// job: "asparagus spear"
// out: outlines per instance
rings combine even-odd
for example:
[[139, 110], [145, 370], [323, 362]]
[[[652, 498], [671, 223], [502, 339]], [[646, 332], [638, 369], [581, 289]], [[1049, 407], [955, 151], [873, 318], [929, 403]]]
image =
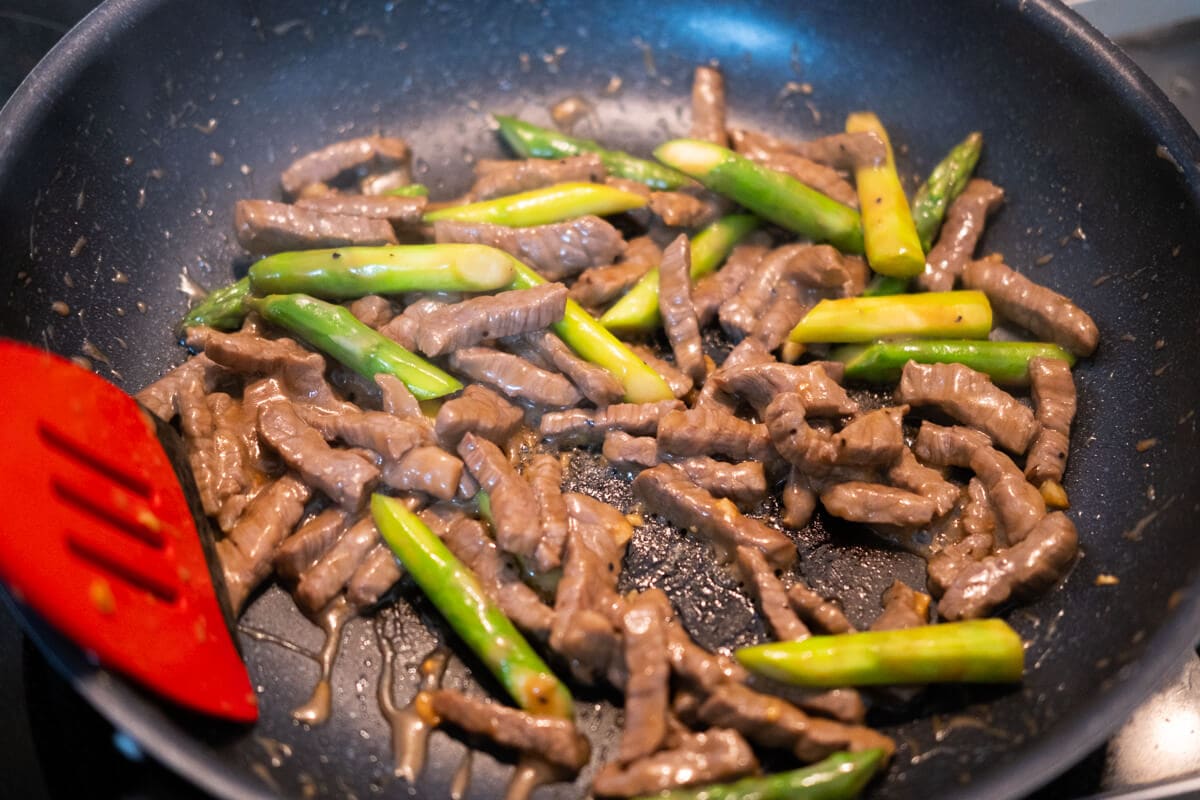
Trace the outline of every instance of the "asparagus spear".
[[794, 327], [789, 337], [792, 341], [804, 343], [821, 342], [866, 342], [878, 339], [912, 337], [965, 339], [985, 339], [991, 330], [992, 314], [986, 295], [977, 291], [954, 291], [877, 297], [859, 297], [822, 300]]
[[1023, 646], [1019, 635], [1001, 619], [988, 619], [920, 626], [907, 629], [809, 637], [803, 640], [773, 643], [740, 649], [734, 653], [737, 660], [751, 671], [782, 682], [805, 687], [831, 687], [894, 684], [921, 684], [939, 682], [973, 682], [998, 683], [1019, 681], [1023, 673]]
[[483, 292], [499, 289], [511, 282], [513, 275], [510, 255], [497, 249], [477, 244], [432, 244], [352, 247], [279, 253], [258, 261], [249, 270], [250, 285], [255, 294], [291, 293], [300, 292], [324, 298], [339, 299], [355, 298], [374, 293], [394, 294], [412, 291], [450, 291]]
[[922, 363], [960, 363], [987, 374], [997, 383], [1021, 386], [1029, 385], [1028, 363], [1038, 357], [1060, 359], [1074, 365], [1074, 356], [1056, 345], [1047, 343], [979, 340], [913, 340], [898, 342], [884, 342], [865, 345], [849, 345], [835, 350], [831, 358], [846, 363], [845, 376], [850, 379], [870, 382], [891, 383], [899, 380], [904, 366], [910, 360]]
[[248, 296], [244, 302], [267, 320], [284, 328], [369, 379], [380, 373], [390, 374], [400, 379], [420, 401], [452, 394], [464, 388], [458, 380], [357, 320], [347, 309], [301, 294], [277, 295], [262, 297]]
[[863, 227], [859, 213], [783, 173], [766, 168], [716, 144], [692, 139], [676, 139], [659, 146], [654, 152], [661, 161], [697, 179], [709, 189], [731, 198], [751, 211], [791, 231], [814, 240], [830, 242], [845, 252], [863, 253]]
[[906, 278], [901, 278], [878, 274], [877, 273], [864, 290], [861, 296], [866, 297], [888, 296], [908, 292], [910, 280]]
[[664, 190], [676, 189], [691, 182], [687, 176], [651, 161], [634, 157], [624, 152], [607, 150], [594, 141], [565, 135], [559, 132], [539, 127], [511, 116], [495, 115], [500, 134], [516, 153], [525, 158], [562, 158], [590, 152], [598, 154], [607, 171], [612, 175], [643, 183], [655, 189]]
[[[846, 800], [857, 797], [884, 761], [884, 751], [878, 748], [857, 752], [838, 752], [819, 762], [803, 768], [781, 773], [748, 777], [730, 784], [717, 784], [691, 789], [677, 789], [651, 796], [656, 800]], [[648, 797], [640, 800], [652, 800]]]
[[459, 636], [485, 664], [519, 707], [533, 714], [566, 718], [573, 718], [573, 700], [567, 687], [559, 680], [508, 619], [486, 596], [475, 574], [459, 561], [432, 531], [397, 499], [375, 493], [371, 501], [371, 511], [381, 536], [424, 592]]
[[608, 185], [582, 182], [568, 182], [521, 193], [463, 205], [447, 207], [425, 214], [424, 221], [450, 220], [496, 224], [515, 227], [533, 226], [558, 222], [590, 214], [601, 215], [615, 214], [644, 206], [649, 201], [643, 196]]
[[400, 186], [383, 192], [383, 195], [412, 197], [413, 196], [428, 196], [429, 192], [428, 188], [424, 184], [415, 183], [410, 185]]
[[983, 141], [981, 133], [973, 131], [937, 165], [915, 195], [912, 206], [912, 213], [916, 229], [923, 249], [928, 252], [941, 225], [948, 206], [964, 189], [979, 159]]
[[[690, 277], [696, 280], [714, 271], [725, 259], [736, 244], [761, 224], [759, 219], [753, 215], [741, 214], [725, 216], [709, 225], [692, 238]], [[611, 331], [625, 333], [648, 333], [661, 323], [658, 305], [659, 271], [654, 267], [601, 317], [600, 322]]]
[[886, 161], [878, 165], [863, 165], [855, 168], [856, 187], [862, 212], [865, 246], [868, 263], [878, 273], [903, 278], [918, 275], [924, 269], [924, 255], [908, 203], [896, 171], [893, 152], [885, 129], [875, 114], [868, 112], [860, 112], [849, 115], [845, 128], [847, 133], [873, 132], [882, 139], [887, 152]]
[[[674, 395], [664, 378], [648, 366], [576, 302], [568, 298], [563, 318], [551, 326], [552, 330], [584, 360], [608, 370], [625, 388], [625, 401], [633, 404], [673, 399]], [[545, 282], [544, 278], [514, 258], [513, 265], [516, 276], [509, 288], [518, 289], [531, 287]]]
[[243, 300], [250, 292], [250, 282], [247, 276], [233, 283], [212, 291], [197, 305], [188, 311], [180, 324], [181, 330], [200, 325], [205, 325], [222, 330], [233, 330], [240, 326], [245, 315]]

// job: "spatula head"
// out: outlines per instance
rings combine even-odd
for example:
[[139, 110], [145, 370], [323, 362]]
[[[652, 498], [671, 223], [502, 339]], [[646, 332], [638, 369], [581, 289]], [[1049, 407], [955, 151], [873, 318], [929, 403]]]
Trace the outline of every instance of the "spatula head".
[[120, 389], [64, 359], [20, 343], [0, 340], [0, 372], [6, 379], [0, 428], [0, 576], [14, 596], [79, 645], [102, 665], [120, 672], [187, 708], [247, 723], [257, 718], [257, 701], [235, 642], [214, 581], [212, 535], [205, 519], [189, 503], [178, 480], [192, 478], [180, 451], [170, 456], [158, 438], [161, 425]]

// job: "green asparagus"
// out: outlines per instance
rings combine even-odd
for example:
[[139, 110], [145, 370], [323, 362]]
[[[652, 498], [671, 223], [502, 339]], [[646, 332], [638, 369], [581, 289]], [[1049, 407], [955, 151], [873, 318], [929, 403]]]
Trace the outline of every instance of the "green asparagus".
[[452, 220], [463, 222], [489, 223], [515, 227], [524, 227], [554, 223], [590, 214], [602, 216], [619, 213], [644, 206], [649, 201], [641, 195], [603, 184], [576, 182], [568, 182], [521, 193], [463, 205], [447, 207], [425, 214], [424, 221]]
[[791, 341], [804, 343], [823, 342], [866, 342], [880, 339], [922, 337], [928, 338], [983, 339], [989, 335], [992, 322], [992, 312], [986, 296], [980, 291], [955, 291], [876, 297], [859, 297], [822, 300], [794, 327], [790, 335]]
[[845, 363], [845, 376], [853, 380], [891, 384], [900, 378], [904, 366], [909, 360], [921, 363], [958, 363], [987, 374], [997, 383], [1025, 387], [1029, 384], [1029, 361], [1035, 358], [1061, 359], [1073, 365], [1075, 360], [1073, 355], [1054, 344], [1029, 342], [975, 340], [912, 340], [908, 341], [845, 346], [835, 350], [831, 358]]
[[933, 170], [923, 185], [918, 190], [912, 203], [912, 213], [917, 232], [924, 250], [928, 252], [941, 225], [948, 206], [964, 189], [979, 159], [983, 141], [981, 133], [973, 132], [954, 148]]
[[300, 292], [323, 298], [340, 299], [358, 298], [368, 294], [395, 294], [413, 291], [449, 291], [484, 292], [499, 289], [511, 282], [513, 275], [509, 254], [480, 244], [433, 244], [352, 247], [279, 253], [256, 262], [249, 270], [250, 286], [255, 294], [292, 293]]
[[357, 320], [346, 308], [328, 303], [303, 294], [276, 295], [262, 297], [248, 296], [244, 302], [267, 320], [284, 328], [368, 379], [379, 373], [390, 374], [401, 380], [419, 401], [440, 397], [462, 390], [463, 386], [457, 379]]
[[709, 189], [731, 198], [751, 211], [793, 232], [817, 241], [827, 241], [846, 252], [863, 253], [863, 227], [859, 213], [785, 174], [757, 164], [719, 145], [694, 139], [676, 139], [659, 146], [654, 152], [659, 160], [697, 179]]
[[876, 748], [859, 752], [838, 752], [819, 762], [803, 768], [781, 773], [748, 777], [730, 784], [716, 784], [698, 788], [670, 790], [641, 800], [693, 800], [847, 800], [858, 796], [883, 763], [885, 754], [882, 749]]
[[[761, 224], [759, 219], [753, 215], [728, 215], [714, 222], [691, 239], [691, 261], [690, 274], [693, 281], [714, 271], [725, 259], [736, 244]], [[648, 333], [660, 325], [659, 302], [659, 271], [654, 267], [601, 317], [600, 322], [611, 331], [627, 334]]]
[[651, 161], [634, 157], [624, 152], [607, 150], [594, 141], [568, 136], [559, 132], [539, 127], [510, 116], [496, 115], [499, 131], [504, 139], [517, 154], [525, 158], [557, 159], [589, 153], [597, 153], [608, 172], [612, 175], [642, 183], [659, 190], [677, 189], [692, 182], [687, 176]]
[[395, 498], [375, 493], [371, 501], [371, 511], [381, 536], [403, 564], [407, 573], [412, 577], [454, 630], [496, 677], [519, 707], [536, 715], [573, 718], [573, 700], [567, 687], [559, 680], [508, 619], [487, 597], [475, 574], [459, 561], [422, 520]]
[[240, 327], [245, 315], [243, 300], [250, 292], [250, 282], [247, 276], [233, 283], [210, 292], [200, 303], [187, 312], [180, 324], [182, 331], [195, 326], [203, 325], [222, 330], [232, 330]]
[[384, 195], [391, 196], [414, 197], [412, 196], [428, 196], [429, 192], [428, 188], [424, 184], [415, 183], [394, 188], [383, 192]]
[[922, 684], [938, 682], [976, 682], [993, 683], [1016, 682], [1022, 678], [1024, 652], [1020, 636], [1002, 620], [988, 619], [928, 625], [905, 629], [810, 637], [802, 640], [772, 643], [740, 649], [734, 653], [737, 660], [751, 671], [788, 684], [817, 688], [894, 684]]
[[861, 296], [866, 297], [889, 296], [908, 292], [910, 279], [906, 278], [899, 278], [880, 274], [876, 274], [864, 289]]

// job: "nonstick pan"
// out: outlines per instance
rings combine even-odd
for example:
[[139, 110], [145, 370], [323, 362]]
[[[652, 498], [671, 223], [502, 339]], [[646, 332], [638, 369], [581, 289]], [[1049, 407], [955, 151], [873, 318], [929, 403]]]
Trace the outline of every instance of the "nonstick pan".
[[[1028, 677], [1018, 689], [938, 689], [907, 712], [878, 712], [900, 749], [874, 796], [1016, 796], [1035, 788], [1094, 748], [1200, 636], [1200, 539], [1193, 528], [1200, 502], [1195, 339], [1200, 330], [1200, 141], [1157, 89], [1114, 47], [1062, 6], [1043, 0], [745, 3], [373, 2], [109, 0], [58, 45], [0, 113], [0, 332], [84, 360], [132, 392], [186, 357], [172, 334], [193, 282], [213, 288], [245, 270], [246, 259], [230, 235], [234, 199], [277, 195], [279, 172], [296, 154], [344, 137], [379, 131], [407, 137], [417, 154], [417, 177], [445, 198], [469, 186], [471, 158], [503, 155], [486, 115], [499, 110], [546, 122], [551, 104], [576, 94], [594, 109], [580, 130], [636, 152], [686, 130], [690, 72], [698, 62], [721, 62], [736, 123], [799, 137], [835, 131], [852, 109], [874, 109], [890, 128], [904, 175], [922, 174], [969, 130], [983, 130], [987, 144], [979, 172], [1004, 186], [1010, 198], [982, 245], [1088, 308], [1104, 333], [1099, 353], [1077, 369], [1081, 404], [1067, 485], [1085, 554], [1061, 589], [1008, 617], [1028, 641]], [[250, 731], [184, 716], [88, 664], [82, 654], [31, 622], [45, 650], [97, 707], [164, 761], [221, 796], [444, 797], [466, 747], [435, 733], [428, 767], [412, 792], [393, 773], [393, 755], [375, 697], [381, 662], [378, 633], [395, 644], [399, 700], [414, 692], [415, 665], [446, 633], [412, 585], [400, 585], [396, 607], [350, 625], [334, 675], [334, 713], [328, 725], [307, 729], [289, 714], [310, 692], [318, 666], [301, 652], [319, 648], [321, 635], [278, 589], [260, 595], [243, 619], [245, 656], [262, 702], [263, 720]], [[704, 547], [677, 533], [651, 526], [631, 543], [625, 586], [663, 585], [697, 639], [709, 646], [743, 644], [764, 636], [745, 599]], [[852, 618], [869, 618], [893, 575], [920, 585], [923, 565], [854, 531], [818, 523], [798, 536], [802, 572], [817, 590], [842, 598]], [[603, 753], [614, 741], [613, 697], [583, 694], [581, 727]], [[468, 797], [497, 797], [513, 767], [502, 755], [476, 755]], [[586, 458], [571, 473], [572, 483], [618, 501], [628, 496], [621, 480]], [[541, 797], [580, 797], [590, 773], [542, 790]], [[473, 663], [455, 658], [448, 682], [462, 684]], [[5, 393], [20, 391], [22, 375], [6, 375]]]

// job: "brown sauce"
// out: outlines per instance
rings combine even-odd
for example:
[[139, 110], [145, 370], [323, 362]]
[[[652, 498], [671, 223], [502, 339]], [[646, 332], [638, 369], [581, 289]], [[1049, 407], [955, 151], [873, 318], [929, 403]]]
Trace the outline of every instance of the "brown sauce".
[[461, 761], [452, 778], [449, 791], [449, 797], [453, 800], [463, 800], [469, 789], [471, 777], [473, 757], [473, 751], [469, 749], [464, 754]]
[[[395, 652], [390, 639], [383, 632], [376, 622], [376, 638], [383, 657], [377, 690], [379, 706], [384, 717], [390, 726], [394, 759], [394, 774], [411, 784], [415, 782], [423, 770], [428, 751], [428, 741], [432, 728], [418, 713], [412, 701], [402, 707], [397, 706], [394, 696], [395, 666]], [[424, 659], [419, 668], [421, 677], [420, 684], [414, 697], [421, 692], [439, 688], [449, 659], [449, 652], [440, 646]]]
[[533, 756], [522, 755], [516, 766], [505, 791], [504, 800], [529, 800], [535, 790], [539, 787], [559, 779], [558, 771], [546, 762]]
[[325, 633], [326, 638], [317, 660], [321, 668], [320, 678], [308, 700], [303, 704], [292, 711], [293, 718], [300, 722], [319, 726], [327, 721], [331, 713], [332, 701], [331, 673], [341, 646], [342, 633], [347, 622], [355, 616], [356, 610], [349, 605], [343, 594], [322, 611], [317, 622]]

